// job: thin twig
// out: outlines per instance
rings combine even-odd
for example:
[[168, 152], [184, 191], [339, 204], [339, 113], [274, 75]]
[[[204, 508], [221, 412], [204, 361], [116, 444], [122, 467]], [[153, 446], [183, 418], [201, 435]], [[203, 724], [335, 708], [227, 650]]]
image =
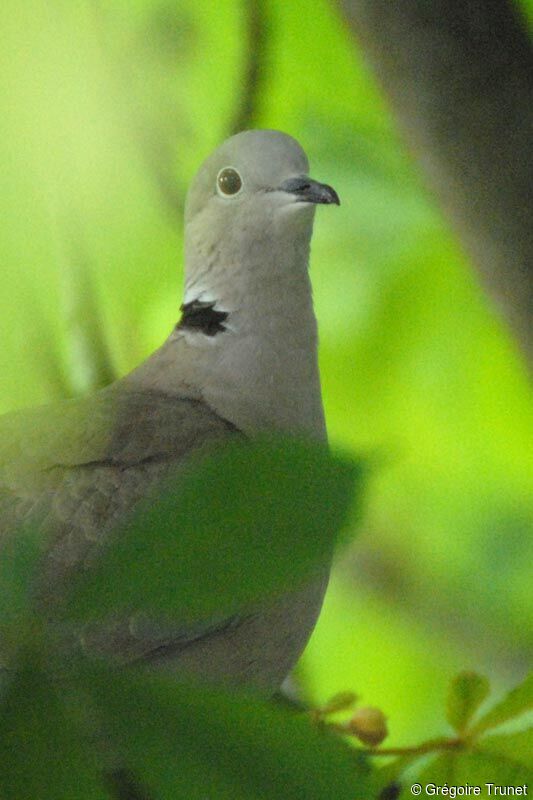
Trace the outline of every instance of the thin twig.
[[449, 739], [443, 738], [441, 739], [431, 740], [415, 746], [407, 747], [368, 748], [363, 750], [364, 755], [377, 756], [421, 756], [431, 752], [436, 752], [444, 750], [461, 750], [466, 746], [464, 741], [458, 738]]
[[266, 5], [263, 0], [249, 0], [244, 5], [247, 21], [247, 46], [245, 56], [246, 61], [243, 73], [242, 89], [238, 106], [229, 127], [231, 134], [254, 127], [257, 123], [260, 92], [265, 72], [265, 61], [268, 24]]

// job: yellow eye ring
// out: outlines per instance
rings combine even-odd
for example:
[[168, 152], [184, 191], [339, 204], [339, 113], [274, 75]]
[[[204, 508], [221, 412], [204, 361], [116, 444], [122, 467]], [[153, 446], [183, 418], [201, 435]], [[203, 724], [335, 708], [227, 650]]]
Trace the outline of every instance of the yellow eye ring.
[[235, 196], [242, 190], [242, 180], [238, 171], [232, 167], [224, 168], [218, 173], [216, 183], [218, 193], [223, 196]]

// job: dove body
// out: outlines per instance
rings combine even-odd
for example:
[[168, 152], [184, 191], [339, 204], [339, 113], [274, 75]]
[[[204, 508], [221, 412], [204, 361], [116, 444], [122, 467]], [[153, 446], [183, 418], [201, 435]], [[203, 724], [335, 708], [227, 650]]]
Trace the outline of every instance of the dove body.
[[[309, 178], [306, 155], [295, 140], [277, 131], [247, 131], [230, 138], [203, 163], [188, 193], [185, 217], [185, 293], [182, 318], [163, 346], [129, 375], [90, 397], [0, 419], [0, 539], [31, 515], [40, 519], [49, 540], [38, 587], [43, 604], [62, 591], [75, 570], [90, 569], [94, 554], [143, 499], [170, 474], [184, 468], [192, 454], [237, 436], [251, 437], [268, 429], [326, 439], [317, 357], [317, 334], [308, 269], [309, 250], [316, 204], [339, 203], [334, 190]], [[275, 692], [299, 656], [316, 622], [327, 582], [329, 564], [325, 564], [303, 585], [226, 619], [203, 621], [192, 630], [175, 625], [163, 627], [141, 613], [83, 633], [84, 647], [122, 663], [143, 661], [181, 673], [192, 672], [212, 681], [251, 685]]]

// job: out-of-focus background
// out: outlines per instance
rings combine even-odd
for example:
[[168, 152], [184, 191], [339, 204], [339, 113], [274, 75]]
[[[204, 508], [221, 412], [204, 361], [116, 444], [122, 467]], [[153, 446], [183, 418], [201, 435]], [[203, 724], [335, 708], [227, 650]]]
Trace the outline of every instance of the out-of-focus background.
[[[0, 264], [0, 411], [5, 411], [82, 393], [125, 373], [160, 344], [179, 316], [182, 269], [182, 206], [186, 187], [202, 159], [228, 134], [243, 126], [280, 128], [298, 138], [309, 155], [313, 177], [334, 185], [342, 200], [341, 208], [317, 210], [311, 269], [320, 328], [323, 387], [331, 443], [347, 452], [372, 456], [376, 465], [359, 519], [359, 538], [342, 548], [321, 619], [298, 670], [312, 703], [349, 687], [388, 714], [392, 744], [403, 744], [443, 730], [442, 705], [449, 677], [462, 668], [481, 670], [502, 688], [523, 675], [531, 649], [531, 408], [526, 373], [519, 348], [484, 292], [405, 145], [356, 40], [335, 5], [319, 0], [306, 9], [296, 0], [271, 0], [267, 3], [130, 0], [4, 2], [0, 56]], [[529, 0], [522, 8], [531, 17], [533, 5]]]

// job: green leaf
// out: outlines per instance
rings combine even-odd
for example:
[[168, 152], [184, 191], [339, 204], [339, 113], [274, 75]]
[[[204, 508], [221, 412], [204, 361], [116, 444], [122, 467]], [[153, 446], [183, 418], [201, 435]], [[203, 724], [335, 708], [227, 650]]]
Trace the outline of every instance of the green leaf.
[[10, 625], [20, 626], [22, 619], [27, 615], [30, 605], [30, 587], [41, 551], [37, 534], [30, 528], [20, 528], [13, 536], [7, 535], [2, 543], [0, 550], [0, 621], [4, 630]]
[[87, 620], [136, 609], [175, 617], [184, 622], [228, 614], [288, 587], [297, 587], [312, 571], [329, 563], [336, 535], [346, 519], [359, 471], [354, 463], [330, 455], [324, 448], [312, 443], [275, 439], [263, 439], [258, 443], [231, 443], [184, 472], [156, 499], [146, 503], [130, 524], [119, 532], [94, 567], [73, 584], [67, 604], [66, 614]]
[[211, 797], [220, 800], [331, 800], [367, 800], [369, 796], [369, 766], [340, 740], [313, 727], [306, 715], [288, 714], [265, 702], [234, 690], [229, 692], [191, 685], [180, 685], [173, 679], [141, 672], [116, 673], [97, 667], [83, 666], [78, 674], [83, 686], [91, 691], [107, 733], [118, 747], [125, 766], [149, 795], [161, 800], [204, 800]]
[[530, 768], [533, 763], [533, 726], [526, 729], [508, 734], [485, 736], [476, 744], [476, 750], [498, 758], [507, 760], [508, 762]]
[[358, 699], [357, 695], [351, 691], [342, 691], [329, 698], [321, 707], [315, 710], [322, 716], [334, 714], [340, 711], [345, 711], [351, 708], [355, 704]]
[[404, 772], [408, 771], [412, 772], [412, 767], [415, 762], [424, 756], [414, 753], [395, 758], [384, 766], [378, 764], [372, 775], [374, 790], [373, 796], [381, 800], [381, 796], [380, 792], [387, 795], [387, 791], [394, 791], [388, 787], [402, 787], [402, 790], [409, 785], [409, 780], [403, 777]]
[[103, 789], [96, 762], [86, 742], [82, 742], [71, 708], [64, 703], [47, 673], [33, 657], [21, 663], [19, 669], [9, 678], [0, 703], [0, 795], [3, 800], [20, 800], [24, 798], [45, 798], [49, 800], [103, 800], [109, 796]]
[[66, 341], [67, 348], [69, 393], [79, 394], [97, 389], [111, 383], [117, 377], [111, 363], [102, 322], [102, 313], [98, 305], [90, 267], [89, 259], [82, 236], [83, 223], [75, 203], [71, 202], [67, 210], [63, 211], [63, 227], [66, 255], [65, 263], [61, 272], [62, 286], [63, 315], [67, 322]]
[[436, 756], [416, 775], [411, 779], [401, 798], [409, 796], [409, 789], [413, 782], [418, 781], [423, 787], [429, 784], [456, 786], [463, 785], [480, 786], [482, 791], [480, 796], [485, 797], [494, 796], [494, 789], [490, 796], [487, 781], [500, 786], [520, 786], [530, 783], [533, 777], [531, 769], [531, 731], [525, 731], [508, 736], [486, 737], [472, 748], [453, 750]]
[[409, 779], [402, 781], [402, 792], [400, 796], [402, 800], [407, 797], [414, 797], [415, 793], [411, 792], [411, 788], [416, 782], [422, 785], [421, 797], [428, 795], [424, 788], [430, 783], [434, 783], [440, 786], [450, 782], [454, 767], [455, 753], [449, 753], [443, 753], [431, 759], [421, 771], [410, 776]]
[[502, 700], [487, 711], [474, 726], [473, 731], [477, 734], [481, 732], [498, 726], [533, 709], [533, 673], [530, 673], [526, 678], [523, 683], [511, 690]]
[[529, 782], [532, 776], [531, 769], [506, 758], [478, 751], [468, 752], [458, 753], [453, 760], [453, 778], [450, 777], [449, 782], [453, 781], [457, 784], [469, 783], [480, 786], [485, 789], [485, 796], [489, 796], [486, 781], [503, 786], [517, 786]]
[[473, 672], [462, 672], [455, 677], [451, 683], [447, 706], [447, 720], [457, 733], [463, 733], [472, 717], [489, 693], [490, 687], [488, 679]]

